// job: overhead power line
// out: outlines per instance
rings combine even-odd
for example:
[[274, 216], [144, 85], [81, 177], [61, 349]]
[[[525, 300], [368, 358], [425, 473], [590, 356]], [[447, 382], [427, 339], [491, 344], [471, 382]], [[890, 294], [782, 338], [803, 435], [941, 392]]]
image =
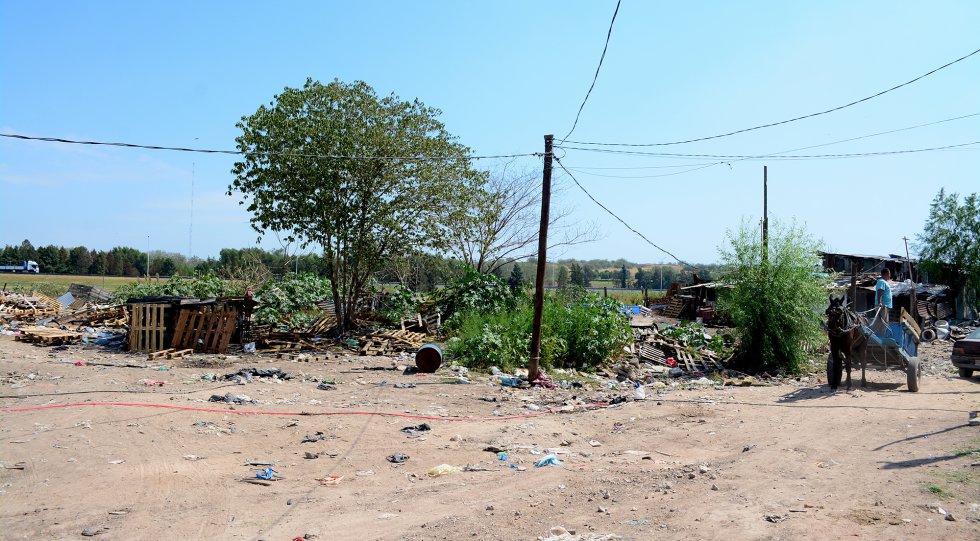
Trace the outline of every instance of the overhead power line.
[[959, 58], [912, 79], [874, 94], [836, 107], [784, 120], [759, 125], [716, 135], [675, 141], [656, 143], [619, 143], [597, 142], [567, 141], [571, 143], [598, 146], [648, 147], [678, 145], [721, 138], [765, 128], [773, 127], [838, 111], [873, 99], [916, 82], [957, 63], [980, 53], [980, 48]]
[[598, 64], [595, 73], [593, 80], [577, 113], [572, 126], [570, 130], [561, 141], [562, 144], [574, 131], [585, 105], [588, 100], [595, 85], [607, 51], [610, 40], [613, 27], [615, 21], [620, 7], [621, 0], [618, 0], [610, 23], [602, 53]]
[[945, 150], [980, 144], [980, 140], [972, 142], [926, 148], [858, 153], [796, 155], [763, 154], [759, 155], [731, 155], [709, 154], [660, 153], [622, 150], [603, 149], [563, 146], [562, 149], [627, 155], [675, 158], [704, 158], [750, 160], [766, 159], [785, 160], [841, 159], [914, 153]]
[[[670, 176], [683, 174], [718, 165], [726, 164], [730, 166], [734, 163], [746, 160], [750, 158], [742, 158], [732, 161], [717, 161], [693, 168], [691, 163], [672, 165], [629, 167], [613, 167], [609, 168], [595, 167], [571, 167], [570, 169], [587, 175], [611, 178], [634, 179], [657, 178], [663, 176]], [[769, 153], [762, 156], [766, 158], [797, 151], [829, 146], [837, 144], [859, 140], [916, 129], [979, 116], [980, 112], [945, 119], [860, 136], [824, 143]], [[614, 169], [629, 169], [634, 170], [657, 169], [663, 168], [688, 168], [683, 171], [667, 174], [632, 176], [593, 173], [587, 170]], [[969, 151], [977, 149], [962, 149], [959, 151]], [[949, 151], [955, 151], [955, 149], [943, 149]], [[688, 158], [692, 160], [702, 158]]]
[[18, 134], [0, 133], [2, 137], [25, 140], [84, 145], [94, 145], [157, 150], [212, 154], [298, 157], [329, 159], [346, 159], [369, 160], [382, 159], [424, 161], [446, 161], [460, 159], [472, 159], [513, 158], [517, 157], [540, 156], [540, 153], [531, 153], [498, 155], [450, 156], [446, 157], [434, 156], [381, 156], [359, 155], [348, 156], [342, 155], [328, 155], [312, 153], [302, 153], [279, 151], [255, 151], [223, 150], [162, 146], [115, 142], [74, 140], [49, 137], [37, 137]]
[[561, 160], [555, 157], [555, 160], [558, 164], [581, 190], [597, 205], [630, 230], [656, 249], [668, 255], [682, 265], [689, 265], [670, 252], [656, 244], [630, 225], [625, 221], [600, 202], [589, 192], [588, 192], [569, 170], [562, 164]]

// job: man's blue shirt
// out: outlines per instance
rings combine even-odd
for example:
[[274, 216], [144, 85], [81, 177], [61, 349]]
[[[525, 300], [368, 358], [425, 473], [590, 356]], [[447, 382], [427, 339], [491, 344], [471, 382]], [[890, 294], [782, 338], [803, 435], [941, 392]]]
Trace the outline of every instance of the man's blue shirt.
[[882, 290], [881, 297], [881, 304], [890, 309], [892, 308], [892, 292], [890, 287], [884, 279], [879, 278], [875, 287], [875, 306], [877, 306], [878, 298], [878, 290]]

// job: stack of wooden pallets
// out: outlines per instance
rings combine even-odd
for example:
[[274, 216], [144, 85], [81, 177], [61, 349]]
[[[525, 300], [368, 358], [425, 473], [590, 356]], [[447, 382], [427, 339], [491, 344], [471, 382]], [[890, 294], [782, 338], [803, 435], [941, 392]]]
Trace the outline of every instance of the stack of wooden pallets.
[[22, 319], [35, 319], [56, 316], [63, 308], [59, 301], [40, 293], [34, 292], [29, 295], [16, 293], [0, 294], [0, 316]]

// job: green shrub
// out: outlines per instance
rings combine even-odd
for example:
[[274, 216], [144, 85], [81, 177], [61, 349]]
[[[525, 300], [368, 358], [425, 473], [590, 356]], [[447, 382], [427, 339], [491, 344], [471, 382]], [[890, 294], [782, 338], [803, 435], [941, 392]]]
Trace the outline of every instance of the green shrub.
[[418, 301], [415, 294], [410, 289], [400, 285], [396, 285], [382, 297], [380, 313], [390, 321], [397, 323], [404, 317], [412, 314], [418, 311]]
[[287, 324], [294, 328], [307, 326], [320, 313], [315, 307], [316, 302], [322, 300], [331, 294], [331, 284], [329, 279], [308, 273], [287, 275], [278, 281], [268, 281], [255, 292], [259, 307], [254, 316], [256, 323], [278, 325]]
[[[621, 355], [623, 347], [633, 338], [628, 321], [621, 312], [622, 305], [615, 300], [587, 294], [582, 290], [568, 290], [546, 297], [542, 321], [542, 338], [540, 366], [545, 368], [568, 366], [591, 370]], [[533, 303], [522, 299], [509, 309], [486, 310], [470, 309], [459, 312], [453, 318], [452, 335], [446, 352], [456, 360], [468, 366], [482, 368], [497, 366], [506, 370], [526, 366], [530, 353], [529, 349], [533, 318]]]
[[770, 230], [768, 258], [763, 260], [761, 241], [757, 228], [743, 223], [739, 231], [727, 233], [729, 247], [720, 251], [726, 270], [722, 280], [732, 287], [719, 289], [719, 309], [733, 321], [739, 341], [735, 359], [737, 369], [747, 372], [782, 370], [789, 373], [799, 373], [804, 369], [807, 357], [801, 343], [817, 343], [825, 338], [820, 327], [826, 300], [825, 281], [814, 274], [814, 264], [819, 244], [801, 227], [794, 224], [787, 227], [777, 224]]
[[447, 286], [441, 293], [438, 304], [443, 314], [447, 319], [447, 325], [452, 326], [450, 319], [455, 313], [471, 310], [490, 312], [502, 309], [515, 309], [518, 301], [505, 281], [492, 274], [468, 270], [463, 277]]
[[176, 296], [206, 298], [240, 295], [245, 292], [239, 291], [231, 284], [215, 275], [212, 270], [207, 273], [184, 278], [178, 275], [166, 280], [160, 280], [138, 281], [126, 284], [118, 288], [113, 294], [114, 301], [124, 303], [127, 299], [152, 296]]

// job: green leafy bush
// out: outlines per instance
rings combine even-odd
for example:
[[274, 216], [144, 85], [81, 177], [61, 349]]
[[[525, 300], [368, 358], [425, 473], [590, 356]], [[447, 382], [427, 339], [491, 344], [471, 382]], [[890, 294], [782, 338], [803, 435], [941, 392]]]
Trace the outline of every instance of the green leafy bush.
[[316, 302], [322, 300], [332, 293], [330, 279], [307, 273], [285, 275], [280, 281], [268, 281], [255, 292], [256, 299], [259, 303], [259, 308], [254, 315], [256, 323], [278, 325], [287, 324], [295, 329], [309, 324], [320, 313], [315, 307]]
[[401, 285], [397, 285], [382, 297], [380, 313], [390, 321], [397, 323], [404, 317], [417, 312], [418, 308], [418, 300], [412, 290]]
[[241, 295], [245, 293], [231, 283], [226, 281], [217, 276], [212, 271], [207, 273], [185, 278], [176, 275], [166, 280], [137, 281], [122, 286], [113, 293], [114, 302], [125, 302], [127, 299], [152, 296], [176, 296], [206, 298]]
[[[542, 321], [541, 367], [573, 366], [582, 369], [594, 369], [620, 355], [623, 347], [632, 339], [632, 333], [627, 320], [622, 313], [622, 305], [614, 300], [587, 294], [583, 290], [572, 295], [564, 294], [550, 295], [546, 298]], [[512, 308], [483, 310], [472, 308], [459, 312], [453, 317], [451, 331], [453, 335], [446, 351], [455, 359], [467, 366], [485, 368], [493, 365], [507, 370], [525, 366], [528, 360], [533, 317], [533, 304], [527, 300], [519, 300]]]
[[443, 291], [438, 304], [447, 320], [447, 325], [452, 327], [451, 317], [458, 312], [469, 311], [493, 312], [502, 309], [514, 309], [517, 305], [517, 299], [505, 281], [492, 274], [468, 270], [461, 279], [452, 283]]
[[720, 251], [726, 269], [722, 280], [732, 287], [719, 289], [719, 309], [733, 321], [739, 341], [735, 359], [737, 369], [747, 372], [782, 370], [789, 373], [798, 373], [803, 370], [807, 359], [802, 343], [818, 343], [825, 340], [820, 324], [826, 304], [826, 280], [815, 275], [813, 266], [819, 245], [803, 228], [794, 224], [787, 226], [776, 224], [770, 231], [768, 257], [763, 259], [760, 236], [756, 227], [743, 223], [738, 232], [727, 232], [729, 246]]

